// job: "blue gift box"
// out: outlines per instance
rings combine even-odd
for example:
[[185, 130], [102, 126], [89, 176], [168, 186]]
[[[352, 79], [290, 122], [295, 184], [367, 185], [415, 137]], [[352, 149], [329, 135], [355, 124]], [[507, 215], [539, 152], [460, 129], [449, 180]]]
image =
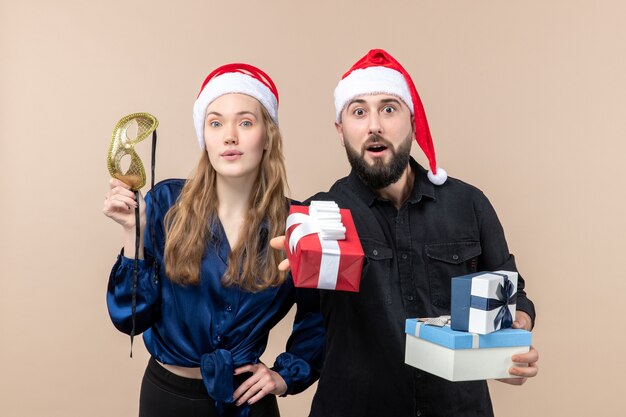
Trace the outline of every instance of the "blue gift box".
[[531, 332], [519, 329], [505, 329], [484, 335], [452, 330], [449, 325], [441, 327], [427, 325], [415, 319], [408, 319], [405, 326], [406, 338], [405, 362], [410, 365], [446, 379], [453, 381], [480, 380], [498, 378], [512, 378], [508, 371], [514, 364], [511, 359], [513, 355], [528, 352], [531, 344]]
[[518, 272], [500, 271], [495, 272], [481, 272], [459, 277], [452, 278], [451, 285], [451, 326], [453, 330], [467, 331], [472, 333], [487, 334], [497, 330], [511, 327], [513, 321], [515, 317]]
[[521, 329], [505, 329], [483, 335], [454, 330], [448, 325], [442, 327], [427, 325], [415, 319], [406, 319], [405, 333], [453, 350], [464, 349], [477, 349], [507, 347], [520, 346], [530, 346], [532, 337], [531, 332]]

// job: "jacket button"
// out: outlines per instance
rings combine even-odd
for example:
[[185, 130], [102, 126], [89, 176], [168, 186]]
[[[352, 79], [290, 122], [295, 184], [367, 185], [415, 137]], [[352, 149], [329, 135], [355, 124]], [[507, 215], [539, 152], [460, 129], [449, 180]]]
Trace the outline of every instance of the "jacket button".
[[456, 261], [457, 259], [458, 261], [459, 257], [457, 254], [453, 254], [455, 255], [452, 255], [452, 259]]
[[372, 252], [374, 256], [377, 256], [378, 254], [378, 250], [374, 249]]
[[408, 257], [409, 256], [405, 253], [406, 254], [402, 254], [402, 259], [406, 260]]
[[416, 416], [419, 417], [422, 415], [421, 410], [417, 410], [416, 412]]

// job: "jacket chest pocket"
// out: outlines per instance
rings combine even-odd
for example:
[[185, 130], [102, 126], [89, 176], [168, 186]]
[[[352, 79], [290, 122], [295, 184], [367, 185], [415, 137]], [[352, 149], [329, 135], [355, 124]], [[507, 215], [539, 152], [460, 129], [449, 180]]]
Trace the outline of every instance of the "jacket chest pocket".
[[359, 300], [366, 304], [391, 304], [391, 281], [393, 253], [392, 249], [386, 244], [373, 239], [362, 238], [361, 242], [365, 256], [359, 294]]
[[480, 242], [476, 241], [462, 242], [440, 243], [425, 245], [425, 252], [427, 263], [427, 269], [430, 288], [430, 295], [432, 304], [437, 307], [441, 308], [440, 314], [449, 314], [451, 293], [451, 278], [476, 272], [477, 268], [477, 258], [482, 252]]

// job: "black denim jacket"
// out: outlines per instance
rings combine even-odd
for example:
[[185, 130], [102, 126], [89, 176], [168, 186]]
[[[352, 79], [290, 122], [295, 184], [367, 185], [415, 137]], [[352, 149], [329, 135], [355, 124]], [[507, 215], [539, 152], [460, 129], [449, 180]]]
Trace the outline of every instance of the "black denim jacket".
[[[509, 253], [502, 227], [491, 204], [480, 190], [452, 177], [440, 186], [433, 186], [427, 178], [426, 171], [412, 159], [410, 164], [416, 175], [413, 192], [398, 211], [390, 202], [379, 198], [354, 173], [336, 182], [328, 193], [320, 193], [309, 200], [334, 200], [342, 207], [351, 210], [366, 256], [359, 293], [320, 290], [321, 308], [327, 326], [325, 362], [310, 414], [315, 417], [448, 416], [492, 416], [493, 412], [486, 381], [450, 382], [404, 364], [405, 337], [404, 328], [405, 319], [450, 314], [450, 278], [478, 271], [508, 270], [517, 271], [513, 255]], [[524, 280], [520, 275], [518, 283], [517, 309], [527, 312], [534, 322], [535, 314], [533, 303], [526, 297]]]

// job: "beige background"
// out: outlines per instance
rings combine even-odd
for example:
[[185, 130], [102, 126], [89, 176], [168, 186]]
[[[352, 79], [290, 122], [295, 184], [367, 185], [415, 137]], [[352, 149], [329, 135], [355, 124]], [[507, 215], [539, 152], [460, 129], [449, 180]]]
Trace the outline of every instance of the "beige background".
[[[440, 163], [451, 175], [480, 186], [496, 207], [539, 314], [533, 340], [541, 354], [539, 377], [520, 388], [491, 383], [495, 410], [499, 416], [621, 415], [625, 386], [623, 301], [626, 294], [624, 256], [626, 231], [624, 173], [626, 106], [626, 5], [620, 1], [309, 1], [157, 1], [1, 0], [0, 11], [0, 416], [136, 416], [140, 379], [148, 357], [140, 341], [135, 348], [136, 358], [128, 359], [129, 338], [113, 329], [104, 304], [108, 273], [122, 240], [119, 228], [100, 213], [108, 177], [104, 161], [111, 130], [121, 115], [146, 110], [160, 118], [157, 178], [187, 177], [199, 155], [191, 120], [191, 107], [204, 76], [217, 65], [234, 61], [250, 62], [266, 70], [279, 85], [287, 167], [293, 196], [301, 199], [326, 188], [349, 170], [333, 128], [332, 91], [341, 74], [370, 48], [383, 47], [396, 56], [413, 76], [426, 107]], [[280, 402], [284, 416], [306, 416], [313, 389]], [[271, 361], [281, 350], [291, 324], [285, 321], [274, 333], [264, 360]]]

